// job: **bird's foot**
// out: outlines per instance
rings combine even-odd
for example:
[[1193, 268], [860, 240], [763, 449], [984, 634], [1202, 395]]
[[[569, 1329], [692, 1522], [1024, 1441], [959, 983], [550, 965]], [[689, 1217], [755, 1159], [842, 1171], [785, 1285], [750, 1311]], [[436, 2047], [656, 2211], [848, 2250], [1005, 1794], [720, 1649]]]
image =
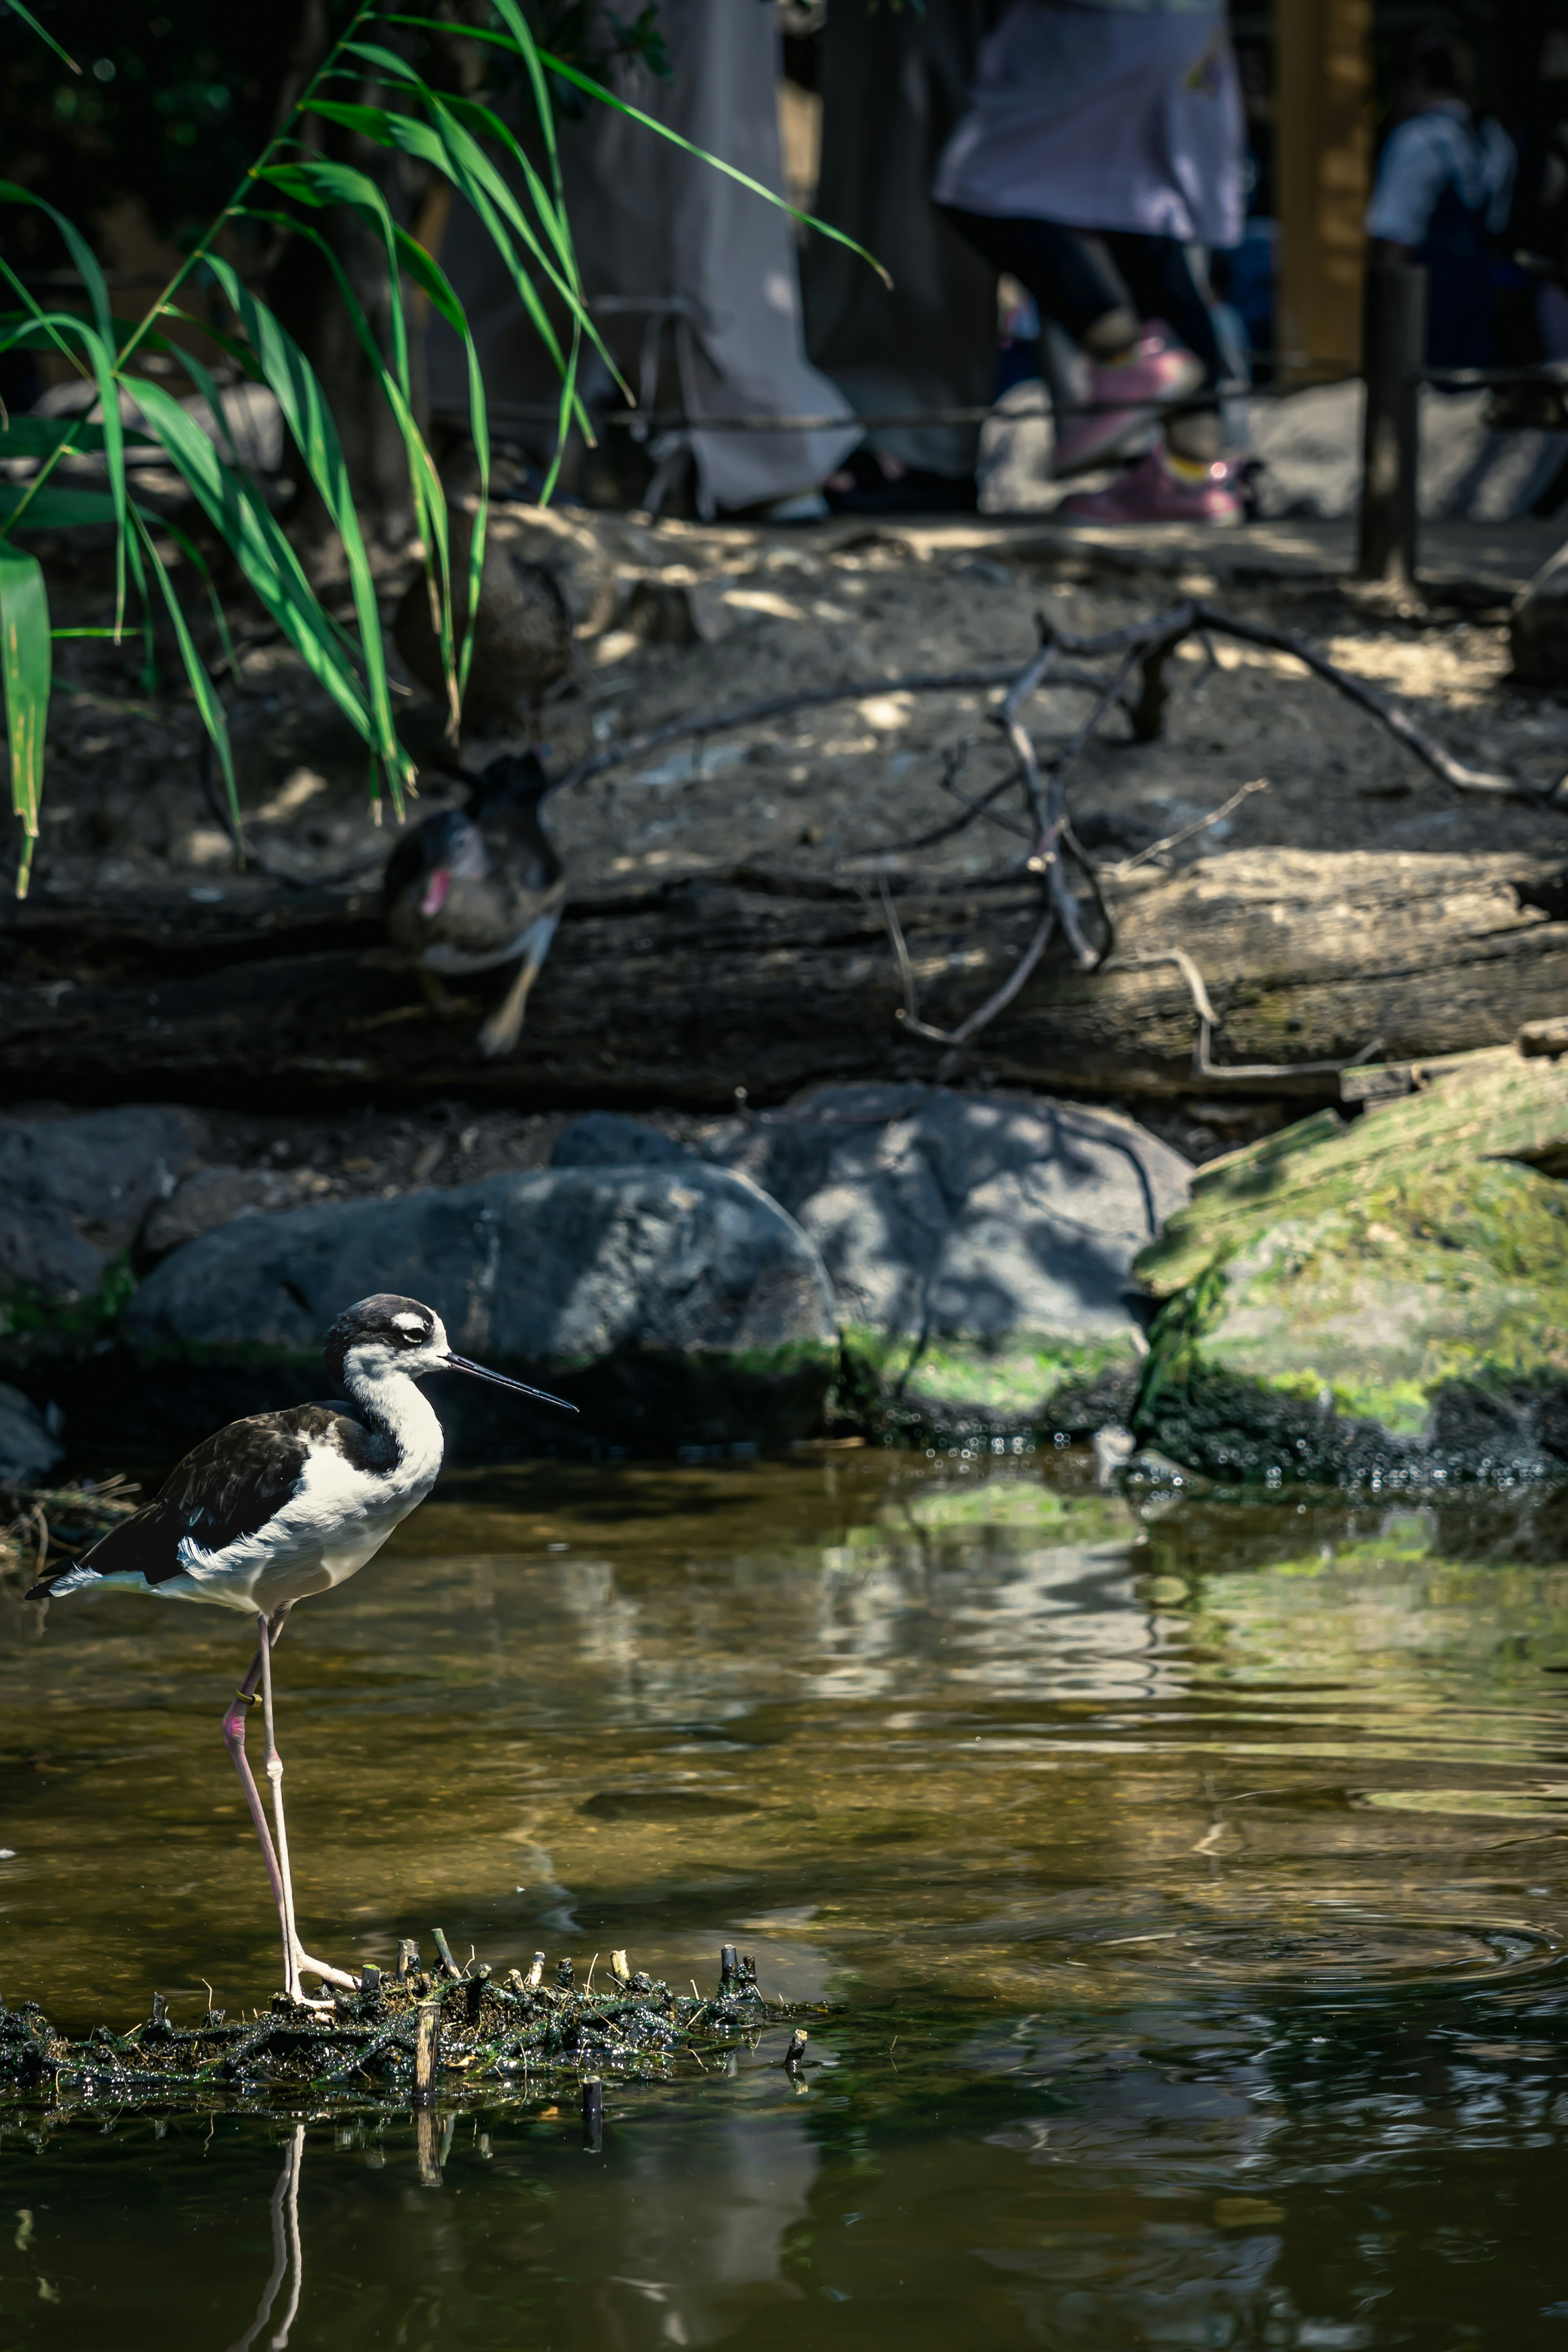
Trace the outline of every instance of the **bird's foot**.
[[359, 1980], [351, 1974], [315, 1958], [296, 1943], [294, 1953], [294, 1982], [290, 1989], [293, 1998], [302, 2005], [309, 2007], [331, 2007], [331, 2001], [312, 2001], [304, 1994], [300, 1980], [307, 1974], [313, 1976], [321, 1983], [352, 1991], [359, 1990]]
[[488, 1060], [504, 1058], [515, 1049], [522, 1025], [521, 1018], [513, 1020], [503, 1017], [507, 1009], [503, 1006], [501, 1013], [487, 1021], [478, 1032], [477, 1042], [481, 1055]]

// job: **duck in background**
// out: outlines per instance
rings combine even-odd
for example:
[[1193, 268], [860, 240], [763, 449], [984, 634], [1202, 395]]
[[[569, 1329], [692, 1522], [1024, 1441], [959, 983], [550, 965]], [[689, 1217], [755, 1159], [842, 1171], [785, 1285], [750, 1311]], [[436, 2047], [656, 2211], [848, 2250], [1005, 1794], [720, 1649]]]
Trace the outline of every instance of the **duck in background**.
[[541, 803], [552, 782], [538, 755], [531, 752], [500, 754], [478, 775], [462, 774], [468, 792], [465, 808], [435, 814], [400, 840], [386, 866], [382, 906], [394, 947], [413, 958], [430, 1001], [444, 1013], [452, 1009], [441, 982], [517, 963], [517, 971], [505, 995], [477, 1034], [480, 1052], [498, 1059], [516, 1048], [530, 992], [548, 953], [566, 894], [565, 870], [541, 822]]
[[[571, 672], [573, 646], [572, 619], [560, 583], [552, 572], [491, 540], [486, 544], [473, 647], [463, 706], [463, 729], [482, 738], [522, 730], [537, 732], [539, 706], [546, 691]], [[432, 618], [428, 583], [421, 571], [403, 594], [394, 617], [394, 636], [398, 653], [412, 676], [444, 705], [448, 693], [439, 639]], [[467, 572], [472, 517], [453, 516], [451, 555], [454, 639], [460, 644], [468, 622]]]

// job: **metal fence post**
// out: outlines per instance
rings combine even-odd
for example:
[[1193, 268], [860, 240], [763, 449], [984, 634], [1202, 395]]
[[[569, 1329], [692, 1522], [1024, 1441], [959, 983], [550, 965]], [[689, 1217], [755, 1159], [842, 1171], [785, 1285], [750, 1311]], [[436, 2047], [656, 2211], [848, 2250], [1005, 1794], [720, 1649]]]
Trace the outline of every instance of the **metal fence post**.
[[1363, 470], [1359, 520], [1358, 577], [1366, 580], [1413, 582], [1416, 572], [1418, 521], [1418, 374], [1426, 355], [1427, 273], [1424, 268], [1382, 264], [1369, 271], [1367, 289]]

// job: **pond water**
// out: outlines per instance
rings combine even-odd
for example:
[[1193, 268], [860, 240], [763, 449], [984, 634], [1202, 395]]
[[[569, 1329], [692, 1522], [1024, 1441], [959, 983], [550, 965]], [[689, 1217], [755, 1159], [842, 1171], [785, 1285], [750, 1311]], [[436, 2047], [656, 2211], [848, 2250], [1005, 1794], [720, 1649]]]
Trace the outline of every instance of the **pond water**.
[[[1098, 1492], [1077, 1458], [925, 1458], [852, 1452], [752, 1465], [512, 1473], [450, 1483], [346, 1591], [298, 1612], [277, 1661], [302, 1929], [331, 1958], [389, 1963], [402, 1934], [526, 1968], [535, 1948], [712, 1986], [722, 1941], [755, 1951], [764, 1991], [826, 2002], [798, 2077], [781, 2068], [784, 2034], [649, 2085], [606, 2084], [603, 2150], [586, 2154], [574, 2087], [426, 2119], [358, 2105], [175, 2113], [0, 2104], [0, 2352], [251, 2347], [619, 2352], [710, 2345], [966, 2352], [968, 2347], [1568, 2346], [1568, 1505], [1553, 1496], [1445, 1506], [1130, 1504]], [[270, 1905], [217, 1721], [249, 1651], [239, 1618], [103, 1594], [31, 1611], [0, 1598], [0, 1990], [75, 2030], [143, 2018], [157, 1987], [178, 2021], [265, 2002], [277, 1978]]]

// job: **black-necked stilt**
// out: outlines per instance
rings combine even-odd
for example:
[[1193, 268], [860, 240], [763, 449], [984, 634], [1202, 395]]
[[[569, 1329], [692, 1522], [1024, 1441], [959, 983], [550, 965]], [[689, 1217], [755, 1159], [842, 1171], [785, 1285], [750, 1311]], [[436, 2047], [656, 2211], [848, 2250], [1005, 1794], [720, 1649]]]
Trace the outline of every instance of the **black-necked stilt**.
[[566, 892], [564, 868], [541, 822], [540, 803], [551, 781], [536, 754], [501, 754], [477, 777], [464, 777], [469, 788], [467, 810], [438, 813], [398, 842], [388, 863], [384, 886], [384, 908], [392, 942], [416, 961], [435, 1002], [441, 1005], [439, 978], [474, 974], [514, 961], [520, 966], [504, 999], [478, 1032], [480, 1049], [489, 1058], [510, 1053], [521, 1033], [529, 993], [548, 952]]
[[[454, 1354], [439, 1316], [414, 1299], [381, 1293], [348, 1307], [328, 1333], [323, 1354], [350, 1401], [310, 1404], [236, 1421], [202, 1443], [178, 1465], [153, 1499], [100, 1539], [79, 1560], [47, 1571], [26, 1596], [39, 1600], [101, 1585], [221, 1605], [259, 1619], [258, 1652], [223, 1718], [223, 1734], [243, 1785], [279, 1911], [288, 1996], [303, 2004], [302, 1975], [352, 1990], [354, 1978], [307, 1954], [297, 1932], [273, 1711], [270, 1654], [296, 1601], [339, 1586], [362, 1568], [433, 1486], [444, 1455], [442, 1425], [416, 1382], [435, 1370], [462, 1371], [568, 1411], [576, 1407]], [[245, 1752], [245, 1723], [259, 1686], [276, 1836], [275, 1845]]]

